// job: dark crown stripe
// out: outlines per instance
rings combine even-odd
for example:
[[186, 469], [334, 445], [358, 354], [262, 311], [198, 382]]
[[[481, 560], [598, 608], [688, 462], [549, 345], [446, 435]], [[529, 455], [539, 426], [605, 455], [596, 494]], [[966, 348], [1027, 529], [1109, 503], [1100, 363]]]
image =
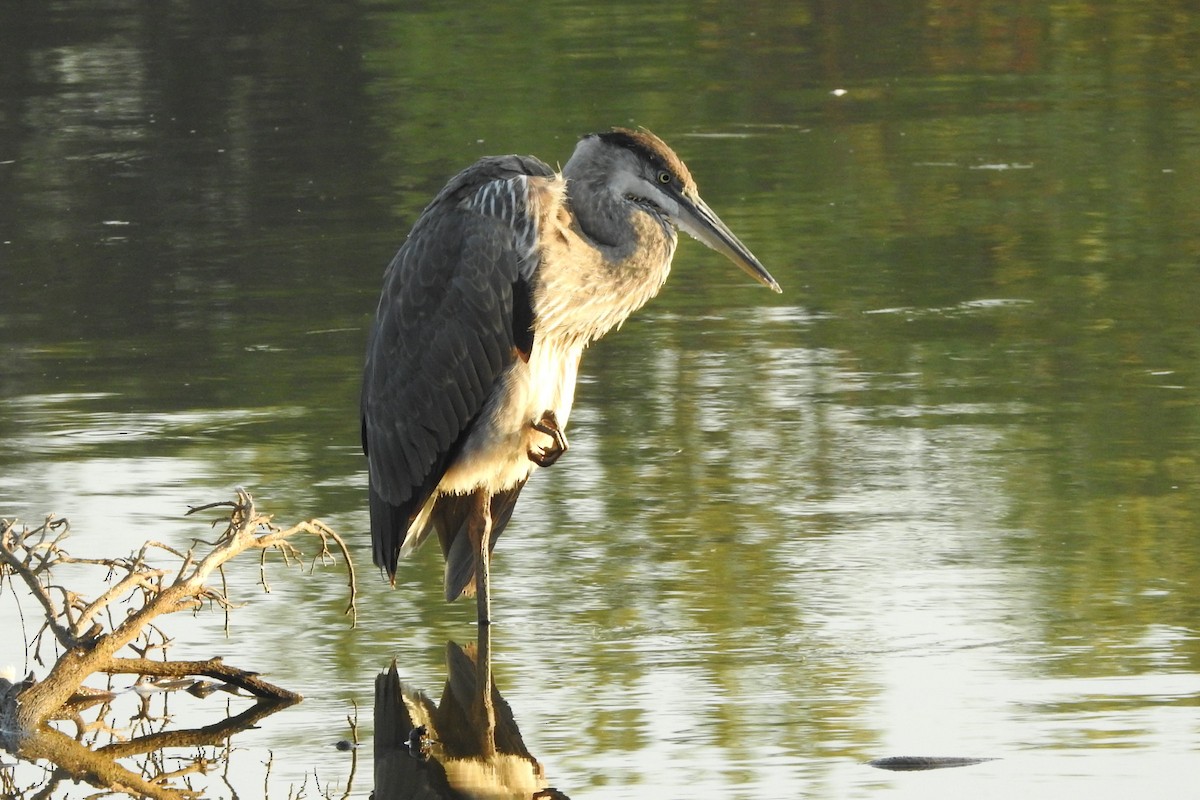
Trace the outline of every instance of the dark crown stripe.
[[629, 150], [658, 168], [666, 168], [680, 180], [685, 186], [691, 184], [692, 180], [689, 172], [684, 164], [668, 145], [648, 130], [634, 130], [623, 128], [614, 128], [610, 131], [596, 134], [605, 143]]

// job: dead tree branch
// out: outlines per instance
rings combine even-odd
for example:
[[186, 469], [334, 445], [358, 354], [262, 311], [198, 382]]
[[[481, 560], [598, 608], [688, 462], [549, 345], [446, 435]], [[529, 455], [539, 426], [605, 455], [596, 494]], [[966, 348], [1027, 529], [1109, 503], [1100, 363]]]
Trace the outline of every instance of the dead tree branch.
[[[167, 648], [172, 640], [154, 623], [159, 617], [212, 604], [227, 610], [234, 607], [223, 578], [218, 589], [208, 582], [229, 561], [247, 550], [280, 552], [287, 564], [302, 558], [291, 540], [302, 533], [316, 538], [319, 547], [311, 565], [332, 561], [336, 550], [346, 562], [350, 599], [345, 613], [354, 618], [357, 586], [347, 547], [339, 535], [319, 520], [309, 520], [285, 529], [274, 525], [270, 516], [258, 512], [249, 493], [239, 487], [234, 500], [192, 508], [188, 514], [215, 508], [228, 509], [224, 530], [209, 544], [198, 539], [186, 553], [156, 542], [147, 542], [129, 557], [93, 559], [72, 557], [62, 546], [70, 527], [64, 518], [47, 517], [39, 527], [18, 531], [15, 522], [0, 521], [0, 579], [21, 582], [43, 610], [43, 626], [35, 638], [34, 655], [39, 659], [43, 634], [49, 631], [60, 653], [44, 680], [15, 683], [0, 679], [0, 747], [24, 759], [49, 759], [72, 774], [100, 786], [130, 788], [145, 796], [180, 797], [184, 794], [129, 772], [106, 756], [45, 725], [47, 720], [78, 715], [83, 680], [96, 673], [139, 675], [156, 678], [209, 677], [255, 696], [288, 704], [299, 701], [300, 695], [265, 681], [255, 673], [227, 665], [218, 657], [200, 661], [152, 660], [146, 653]], [[77, 591], [50, 581], [53, 568], [66, 564], [90, 566], [106, 570], [107, 588], [90, 601]], [[177, 567], [162, 563], [177, 560]], [[122, 656], [126, 650], [137, 657]]]

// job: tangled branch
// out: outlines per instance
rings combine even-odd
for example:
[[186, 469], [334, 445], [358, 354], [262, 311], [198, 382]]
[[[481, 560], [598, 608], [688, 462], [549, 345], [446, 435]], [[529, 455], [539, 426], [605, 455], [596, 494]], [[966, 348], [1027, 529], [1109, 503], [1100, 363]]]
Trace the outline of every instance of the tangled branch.
[[[229, 508], [224, 529], [212, 543], [197, 539], [186, 553], [152, 540], [128, 557], [88, 559], [71, 556], [62, 546], [71, 529], [65, 518], [48, 517], [36, 528], [18, 530], [16, 522], [0, 521], [0, 580], [19, 581], [42, 608], [43, 623], [31, 645], [35, 659], [42, 664], [41, 647], [47, 636], [53, 638], [58, 654], [46, 677], [38, 682], [31, 677], [16, 683], [0, 678], [0, 747], [27, 760], [46, 758], [66, 768], [68, 763], [87, 766], [85, 774], [98, 776], [96, 758], [102, 755], [81, 745], [82, 729], [74, 740], [43, 724], [49, 719], [78, 717], [78, 709], [92, 701], [94, 694], [82, 686], [87, 677], [97, 673], [138, 675], [162, 680], [205, 676], [262, 699], [291, 703], [300, 700], [300, 695], [269, 683], [255, 673], [224, 664], [220, 657], [197, 662], [150, 659], [149, 654], [167, 649], [172, 641], [154, 622], [161, 616], [210, 604], [228, 610], [234, 607], [223, 579], [219, 588], [208, 583], [224, 564], [247, 550], [278, 551], [288, 564], [304, 560], [291, 540], [300, 533], [315, 537], [319, 546], [311, 564], [331, 562], [338, 551], [347, 565], [349, 596], [346, 614], [355, 618], [357, 589], [353, 566], [344, 540], [318, 519], [302, 522], [286, 529], [274, 525], [271, 516], [258, 512], [249, 493], [239, 487], [235, 499], [191, 508], [188, 515], [215, 508]], [[64, 564], [89, 566], [105, 571], [106, 588], [93, 599], [53, 581], [53, 570]], [[102, 770], [119, 783], [135, 779], [116, 763]], [[130, 606], [117, 612], [118, 603]]]

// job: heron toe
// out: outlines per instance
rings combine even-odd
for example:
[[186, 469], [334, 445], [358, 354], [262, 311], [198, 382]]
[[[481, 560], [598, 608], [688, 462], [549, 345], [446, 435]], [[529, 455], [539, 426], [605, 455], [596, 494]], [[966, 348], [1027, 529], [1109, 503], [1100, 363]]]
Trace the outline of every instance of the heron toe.
[[556, 413], [552, 410], [547, 410], [539, 421], [530, 425], [533, 429], [552, 438], [552, 446], [545, 448], [533, 448], [528, 451], [528, 456], [531, 461], [540, 467], [548, 467], [553, 465], [569, 447], [567, 440], [559, 424]]

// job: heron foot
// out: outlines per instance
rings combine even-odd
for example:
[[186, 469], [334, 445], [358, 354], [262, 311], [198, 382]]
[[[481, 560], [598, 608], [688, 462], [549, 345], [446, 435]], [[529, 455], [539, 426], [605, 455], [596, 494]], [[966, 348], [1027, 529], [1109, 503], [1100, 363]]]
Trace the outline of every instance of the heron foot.
[[547, 410], [538, 422], [532, 423], [531, 427], [535, 430], [551, 437], [553, 441], [552, 446], [545, 448], [531, 448], [528, 452], [528, 456], [531, 461], [540, 467], [548, 467], [553, 465], [569, 447], [567, 440], [559, 424], [554, 410]]

